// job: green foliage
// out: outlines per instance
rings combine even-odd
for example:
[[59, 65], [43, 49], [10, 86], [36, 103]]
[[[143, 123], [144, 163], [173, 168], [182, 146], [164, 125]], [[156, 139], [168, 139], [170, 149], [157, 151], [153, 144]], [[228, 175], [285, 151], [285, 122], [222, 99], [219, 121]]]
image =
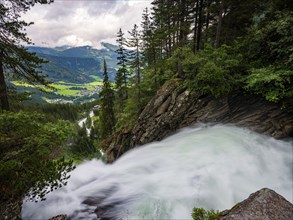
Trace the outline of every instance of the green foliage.
[[[293, 35], [292, 31], [293, 15], [289, 1], [273, 1], [265, 2], [258, 0], [243, 1], [239, 0], [231, 1], [164, 1], [154, 0], [150, 12], [146, 8], [143, 13], [142, 30], [139, 34], [137, 25], [129, 32], [131, 36], [127, 43], [131, 49], [127, 69], [130, 69], [131, 75], [127, 80], [128, 99], [124, 103], [123, 107], [116, 111], [117, 122], [115, 126], [116, 131], [123, 128], [129, 129], [134, 126], [143, 108], [160, 87], [167, 81], [173, 78], [180, 78], [188, 88], [200, 95], [210, 95], [216, 98], [236, 92], [241, 93], [245, 90], [261, 95], [270, 101], [292, 103], [292, 85]], [[122, 72], [118, 72], [117, 85], [122, 83]], [[122, 93], [116, 96], [115, 103], [122, 102]], [[120, 30], [121, 42], [123, 39], [123, 35]], [[220, 22], [220, 14], [223, 16]]]
[[26, 12], [36, 3], [49, 3], [53, 1], [40, 0], [33, 2], [29, 1], [3, 0], [0, 4], [0, 24], [1, 28], [0, 49], [0, 105], [2, 110], [9, 110], [9, 105], [7, 89], [5, 79], [9, 73], [10, 74], [17, 78], [35, 85], [39, 85], [40, 84], [48, 86], [48, 82], [45, 75], [41, 72], [37, 70], [42, 64], [46, 63], [46, 61], [37, 57], [34, 53], [30, 53], [21, 45], [22, 43], [31, 44], [30, 40], [23, 31], [32, 24], [24, 21], [20, 20], [21, 14]]
[[46, 119], [44, 115], [38, 113], [21, 111], [16, 113], [12, 112], [5, 112], [0, 115], [0, 151], [2, 156], [0, 162], [0, 182], [2, 199], [13, 197], [21, 197], [27, 194], [31, 199], [38, 198], [44, 199], [45, 194], [65, 184], [69, 177], [68, 172], [74, 168], [72, 161], [65, 161], [64, 158], [59, 158], [62, 153], [63, 149], [62, 145], [68, 140], [69, 136], [72, 132], [71, 126], [68, 122], [60, 120], [55, 123], [46, 123]]
[[267, 14], [267, 15], [260, 18], [260, 21], [250, 28], [249, 34], [245, 38], [244, 36], [243, 52], [248, 59], [249, 62], [252, 62], [255, 67], [261, 67], [265, 65], [275, 65], [290, 68], [292, 68], [293, 62], [293, 30], [292, 26], [293, 22], [293, 12], [285, 10], [283, 11], [276, 11], [272, 10], [274, 11]]
[[82, 158], [88, 157], [93, 154], [97, 153], [97, 150], [94, 143], [94, 140], [88, 136], [85, 125], [83, 127], [79, 128], [78, 127], [77, 133], [73, 139], [73, 143], [70, 147], [71, 154], [72, 153], [73, 153], [72, 157], [84, 157]]
[[128, 79], [129, 75], [128, 70], [126, 65], [128, 61], [127, 58], [127, 52], [125, 48], [126, 44], [126, 39], [124, 38], [124, 34], [121, 29], [120, 29], [118, 33], [117, 34], [117, 38], [116, 42], [118, 43], [118, 49], [116, 50], [118, 63], [117, 64], [119, 67], [117, 71], [115, 79], [116, 89], [116, 108], [118, 113], [122, 112], [125, 104], [125, 102], [128, 97], [128, 88], [127, 90], [128, 83]]
[[219, 213], [218, 211], [210, 210], [206, 210], [202, 208], [193, 208], [192, 215], [193, 220], [215, 220], [219, 217]]
[[90, 116], [88, 114], [86, 121], [86, 128], [91, 128], [92, 126], [92, 120]]
[[123, 111], [117, 115], [117, 122], [115, 126], [115, 131], [119, 130], [123, 128], [127, 128], [128, 129], [133, 127], [134, 126], [138, 116], [140, 112], [138, 110], [137, 101], [136, 97], [134, 93], [135, 92], [134, 90], [130, 90], [129, 97], [126, 102]]
[[210, 94], [214, 96], [214, 97], [218, 97], [224, 94], [227, 94], [232, 91], [233, 82], [230, 76], [222, 67], [218, 66], [213, 62], [207, 61], [200, 69], [198, 75], [197, 75], [193, 85], [196, 90], [201, 94]]
[[46, 115], [46, 120], [52, 122], [56, 121], [58, 119], [68, 120], [74, 122], [78, 119], [78, 112], [82, 110], [82, 106], [79, 106], [71, 104], [36, 104], [30, 103], [32, 104], [16, 104], [12, 105], [12, 110], [21, 110], [37, 112]]
[[209, 94], [218, 97], [224, 94], [227, 94], [233, 91], [237, 86], [236, 80], [239, 78], [240, 66], [241, 58], [242, 60], [241, 54], [238, 53], [229, 46], [224, 45], [217, 49], [213, 49], [213, 48], [209, 46], [194, 55], [190, 48], [180, 48], [174, 52], [174, 55], [168, 60], [170, 69], [170, 71], [181, 71], [181, 75], [184, 75], [186, 79], [186, 83], [189, 88], [201, 94]]
[[286, 101], [291, 100], [292, 102], [293, 96], [293, 70], [279, 69], [272, 66], [267, 67], [255, 69], [251, 69], [251, 73], [246, 79], [245, 84], [246, 82], [245, 88], [250, 91], [252, 91], [265, 97], [268, 101], [277, 102], [286, 99]]
[[100, 93], [100, 102], [99, 123], [99, 130], [100, 138], [105, 138], [112, 133], [115, 125], [114, 104], [114, 92], [110, 83], [108, 79], [108, 74], [107, 69], [106, 62], [104, 59], [104, 76], [103, 85], [102, 89]]

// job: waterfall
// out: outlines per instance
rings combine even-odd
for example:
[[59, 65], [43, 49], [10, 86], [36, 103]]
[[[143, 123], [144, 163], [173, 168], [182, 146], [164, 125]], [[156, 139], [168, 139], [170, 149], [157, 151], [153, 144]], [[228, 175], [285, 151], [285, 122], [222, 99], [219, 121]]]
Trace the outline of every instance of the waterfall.
[[[79, 127], [83, 127], [83, 126], [85, 123], [86, 125], [87, 117], [84, 118], [78, 121], [78, 123]], [[89, 136], [91, 131], [91, 128], [87, 128], [86, 126], [87, 135]], [[94, 112], [92, 111], [90, 111], [89, 116], [91, 119], [94, 115]], [[93, 126], [93, 122], [92, 121], [91, 126]]]
[[106, 164], [98, 160], [87, 161], [78, 166], [72, 173], [67, 185], [47, 195], [47, 200], [37, 203], [24, 201], [22, 208], [22, 219], [45, 219], [60, 214], [66, 214], [73, 219], [98, 219], [97, 215], [102, 218], [123, 219], [191, 219], [192, 207], [221, 210], [228, 209], [249, 196], [253, 192], [265, 187], [271, 188], [291, 202], [293, 201], [292, 180], [293, 140], [281, 141], [264, 135], [258, 134], [250, 130], [233, 126], [221, 125], [208, 125], [204, 124], [184, 129], [163, 141], [151, 143], [134, 149], [125, 154], [113, 164]]

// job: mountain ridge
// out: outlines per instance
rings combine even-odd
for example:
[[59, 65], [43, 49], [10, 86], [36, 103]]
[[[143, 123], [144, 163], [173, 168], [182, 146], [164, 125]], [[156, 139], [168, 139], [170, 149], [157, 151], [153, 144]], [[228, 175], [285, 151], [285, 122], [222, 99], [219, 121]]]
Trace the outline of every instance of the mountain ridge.
[[72, 47], [64, 46], [52, 48], [50, 47], [30, 46], [26, 47], [29, 52], [36, 53], [37, 56], [44, 59], [48, 61], [48, 63], [42, 65], [40, 69], [45, 75], [47, 75], [49, 80], [54, 82], [63, 81], [77, 83], [85, 83], [90, 82], [94, 80], [93, 76], [103, 77], [103, 68], [101, 64], [105, 58], [107, 63], [110, 81], [114, 81], [116, 73], [117, 63], [117, 56], [116, 52], [117, 46], [109, 43], [102, 43], [103, 49], [97, 49], [90, 46], [84, 46]]

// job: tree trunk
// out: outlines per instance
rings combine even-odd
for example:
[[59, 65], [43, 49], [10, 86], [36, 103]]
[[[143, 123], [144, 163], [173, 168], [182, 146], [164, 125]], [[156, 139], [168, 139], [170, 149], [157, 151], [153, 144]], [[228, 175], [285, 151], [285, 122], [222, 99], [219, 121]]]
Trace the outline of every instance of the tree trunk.
[[205, 29], [208, 30], [210, 21], [210, 2], [211, 1], [207, 0], [207, 1], [206, 5], [207, 3], [206, 9], [207, 13], [206, 18], [206, 25]]
[[193, 44], [193, 52], [196, 53], [197, 48], [196, 44], [197, 46], [197, 34], [198, 20], [199, 4], [199, 0], [197, 0], [195, 5], [194, 14], [195, 14], [194, 17], [194, 29]]
[[140, 64], [139, 50], [139, 46], [137, 42], [136, 54], [137, 64], [137, 99], [138, 111], [138, 115], [140, 112], [142, 107], [141, 104], [141, 89], [140, 87], [141, 81]]
[[180, 18], [179, 22], [180, 20], [179, 35], [179, 45], [181, 46], [185, 45], [186, 37], [186, 32], [185, 28], [186, 29], [185, 25], [186, 15], [187, 11], [186, 13], [186, 1], [184, 0], [181, 1], [180, 10]]
[[220, 39], [222, 24], [222, 18], [224, 10], [224, 0], [221, 0], [220, 7], [220, 9], [218, 17], [217, 31], [216, 33], [215, 48], [218, 48], [220, 45]]
[[202, 26], [203, 22], [202, 23], [202, 18], [203, 4], [203, 0], [199, 0], [199, 9], [198, 22], [197, 41], [197, 52], [200, 48], [201, 42]]
[[1, 60], [0, 61], [0, 105], [2, 110], [7, 110], [11, 109], [9, 107], [8, 97], [7, 88], [5, 81], [3, 66], [3, 64]]

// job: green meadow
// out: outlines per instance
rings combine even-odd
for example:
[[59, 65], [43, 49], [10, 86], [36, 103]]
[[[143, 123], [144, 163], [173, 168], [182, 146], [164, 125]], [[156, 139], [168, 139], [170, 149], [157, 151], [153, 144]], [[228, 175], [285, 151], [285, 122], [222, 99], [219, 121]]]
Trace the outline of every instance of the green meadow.
[[[69, 83], [61, 81], [60, 82], [56, 82], [49, 85], [55, 89], [49, 89], [44, 87], [40, 87], [42, 88], [49, 92], [53, 92], [59, 95], [68, 96], [73, 96], [73, 97], [77, 96], [81, 96], [85, 94], [86, 93], [94, 93], [97, 89], [97, 87], [102, 86], [102, 82], [101, 81], [96, 81], [88, 83], [82, 84]], [[36, 86], [26, 83], [18, 81], [12, 81], [12, 84], [16, 85], [14, 86], [30, 87], [35, 88]], [[101, 79], [97, 77], [97, 80], [99, 80]]]

